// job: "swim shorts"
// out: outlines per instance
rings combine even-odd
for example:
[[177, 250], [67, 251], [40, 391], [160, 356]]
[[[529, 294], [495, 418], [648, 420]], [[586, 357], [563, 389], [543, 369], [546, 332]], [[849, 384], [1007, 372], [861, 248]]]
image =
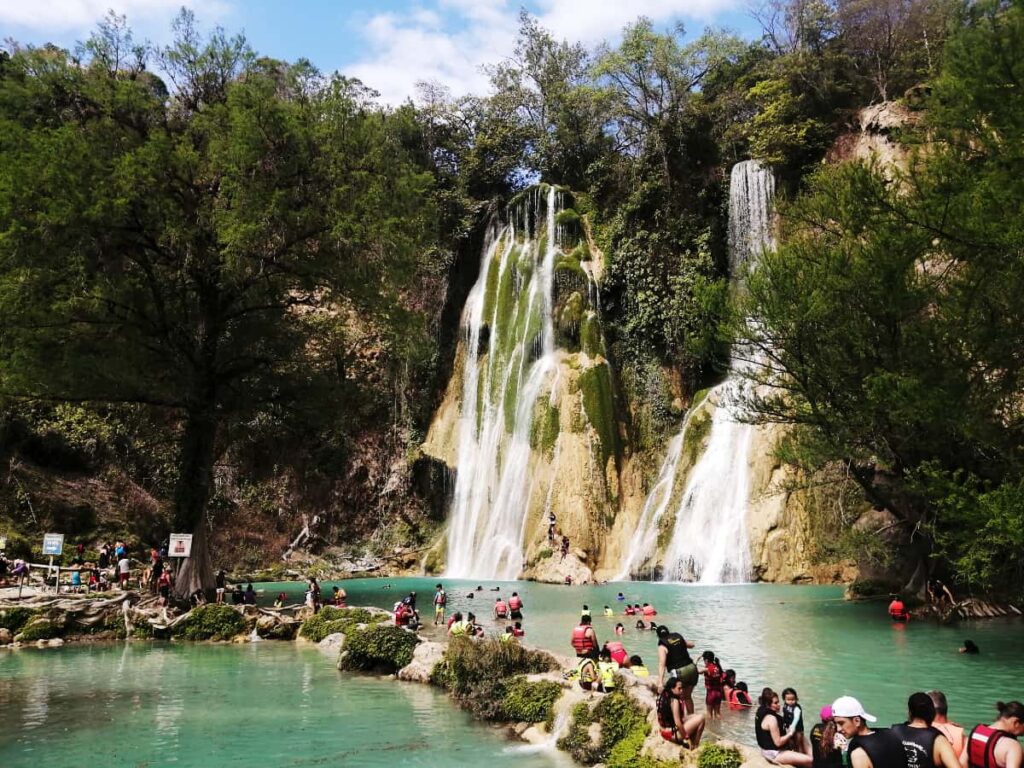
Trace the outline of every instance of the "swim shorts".
[[680, 679], [684, 687], [695, 687], [698, 681], [699, 675], [695, 664], [692, 663], [684, 667], [674, 671], [674, 676]]

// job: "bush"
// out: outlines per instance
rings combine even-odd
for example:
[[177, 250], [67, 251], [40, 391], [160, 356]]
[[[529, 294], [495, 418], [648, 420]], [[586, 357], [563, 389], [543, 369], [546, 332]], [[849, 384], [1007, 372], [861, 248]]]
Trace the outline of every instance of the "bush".
[[24, 627], [24, 629], [17, 635], [15, 639], [21, 642], [33, 642], [42, 639], [49, 639], [59, 637], [63, 632], [63, 627], [57, 622], [42, 617], [34, 619]]
[[[646, 715], [640, 705], [625, 693], [617, 690], [605, 696], [591, 711], [585, 701], [575, 707], [568, 734], [558, 741], [559, 748], [567, 752], [578, 762], [588, 765], [609, 760], [614, 752], [619, 766], [636, 765], [639, 752], [648, 730]], [[600, 725], [600, 742], [596, 745], [590, 740], [589, 727], [595, 722]]]
[[396, 626], [379, 623], [361, 630], [353, 629], [347, 632], [345, 649], [340, 660], [339, 669], [370, 670], [380, 668], [393, 672], [409, 664], [412, 660], [414, 648], [420, 641], [417, 635]]
[[227, 640], [243, 632], [246, 628], [246, 622], [244, 616], [230, 606], [221, 604], [213, 604], [200, 606], [193, 609], [187, 618], [175, 628], [175, 635], [188, 640]]
[[736, 748], [724, 747], [711, 743], [706, 743], [701, 749], [698, 755], [697, 768], [739, 768], [743, 761], [742, 756]]
[[348, 630], [359, 624], [371, 624], [385, 621], [389, 618], [383, 614], [372, 613], [362, 608], [336, 608], [328, 606], [323, 608], [316, 614], [303, 622], [298, 633], [304, 638], [314, 642], [319, 642], [331, 634], [340, 632], [347, 634]]
[[548, 722], [551, 718], [554, 704], [562, 693], [562, 686], [551, 680], [529, 681], [523, 676], [517, 676], [508, 681], [505, 687], [505, 694], [502, 701], [504, 720], [529, 723]]
[[30, 609], [21, 606], [0, 610], [0, 628], [6, 628], [15, 634], [36, 614]]

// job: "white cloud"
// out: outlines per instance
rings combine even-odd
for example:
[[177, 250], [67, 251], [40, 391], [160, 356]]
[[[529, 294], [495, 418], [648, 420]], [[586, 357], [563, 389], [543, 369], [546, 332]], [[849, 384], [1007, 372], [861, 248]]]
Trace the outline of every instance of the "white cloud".
[[110, 9], [127, 16], [131, 25], [156, 21], [164, 21], [168, 24], [182, 6], [193, 8], [204, 22], [222, 16], [226, 11], [226, 2], [203, 0], [45, 0], [35, 3], [24, 0], [0, 0], [0, 22], [44, 33], [74, 32], [93, 29]]
[[[420, 7], [403, 14], [383, 13], [371, 17], [359, 31], [368, 49], [365, 55], [345, 68], [345, 73], [359, 78], [367, 85], [379, 91], [384, 102], [397, 104], [414, 95], [416, 82], [437, 80], [457, 95], [486, 92], [488, 85], [487, 77], [481, 70], [483, 65], [497, 62], [514, 51], [520, 3], [506, 0], [436, 0], [433, 11]], [[679, 20], [688, 21], [693, 28], [711, 21], [716, 14], [737, 8], [743, 0], [547, 0], [537, 0], [534, 4], [540, 23], [557, 37], [592, 45], [604, 40], [616, 40], [624, 26], [640, 16], [646, 16], [659, 26]]]

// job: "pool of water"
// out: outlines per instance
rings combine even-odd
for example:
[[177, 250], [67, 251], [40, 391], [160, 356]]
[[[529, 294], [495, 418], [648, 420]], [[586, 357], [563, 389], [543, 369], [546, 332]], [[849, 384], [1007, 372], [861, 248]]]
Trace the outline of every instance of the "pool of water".
[[[948, 697], [951, 718], [965, 725], [993, 719], [995, 701], [1021, 698], [1024, 666], [1024, 622], [1020, 618], [965, 622], [953, 627], [914, 621], [905, 626], [889, 622], [885, 602], [848, 603], [842, 599], [842, 588], [759, 584], [706, 586], [635, 582], [573, 587], [518, 582], [484, 583], [441, 579], [450, 595], [449, 610], [473, 610], [491, 633], [503, 631], [504, 623], [491, 620], [496, 586], [506, 599], [516, 589], [524, 601], [524, 627], [528, 643], [571, 655], [569, 636], [584, 603], [590, 606], [599, 641], [612, 639], [617, 621], [625, 625], [624, 645], [631, 654], [640, 654], [656, 674], [657, 661], [655, 633], [634, 629], [635, 618], [621, 616], [623, 604], [615, 599], [620, 590], [629, 603], [649, 602], [659, 611], [656, 619], [696, 643], [694, 654], [713, 649], [726, 668], [734, 668], [756, 698], [762, 687], [796, 688], [809, 721], [823, 705], [844, 694], [856, 695], [883, 725], [904, 720], [907, 695], [918, 690], [942, 689]], [[325, 595], [335, 583], [347, 589], [350, 603], [391, 608], [395, 600], [415, 589], [421, 614], [429, 623], [430, 604], [437, 578], [333, 581], [322, 585]], [[752, 719], [750, 712], [724, 712], [722, 720], [709, 726], [714, 733], [753, 744]], [[299, 601], [305, 588], [302, 584], [264, 584], [264, 599], [271, 601], [278, 590]], [[958, 655], [957, 649], [968, 636], [982, 648], [979, 656]], [[613, 620], [601, 616], [605, 604], [618, 614]], [[694, 693], [701, 709], [704, 691], [702, 682]]]
[[512, 744], [500, 732], [476, 724], [431, 687], [338, 673], [334, 658], [311, 647], [269, 641], [241, 646], [135, 642], [0, 653], [0, 765], [6, 768], [83, 765], [206, 768], [225, 766], [417, 766], [486, 765], [496, 768], [549, 768], [572, 764], [561, 754], [532, 752]]

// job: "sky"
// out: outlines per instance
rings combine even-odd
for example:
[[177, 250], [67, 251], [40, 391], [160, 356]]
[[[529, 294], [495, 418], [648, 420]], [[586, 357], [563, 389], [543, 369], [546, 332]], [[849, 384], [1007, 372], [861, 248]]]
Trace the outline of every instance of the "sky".
[[11, 38], [23, 44], [40, 45], [49, 42], [71, 48], [90, 33], [109, 8], [126, 16], [137, 37], [159, 44], [169, 41], [171, 21], [183, 5], [193, 10], [202, 28], [220, 25], [229, 33], [242, 32], [258, 53], [291, 62], [304, 56], [324, 72], [339, 71], [378, 91], [384, 103], [397, 104], [414, 95], [417, 81], [439, 82], [456, 95], [487, 92], [487, 79], [481, 68], [510, 55], [514, 48], [520, 7], [524, 7], [558, 38], [595, 45], [604, 41], [614, 45], [624, 26], [643, 14], [664, 31], [681, 22], [691, 36], [712, 25], [752, 38], [758, 29], [749, 12], [749, 0], [290, 0], [83, 0], [0, 0], [0, 40]]

